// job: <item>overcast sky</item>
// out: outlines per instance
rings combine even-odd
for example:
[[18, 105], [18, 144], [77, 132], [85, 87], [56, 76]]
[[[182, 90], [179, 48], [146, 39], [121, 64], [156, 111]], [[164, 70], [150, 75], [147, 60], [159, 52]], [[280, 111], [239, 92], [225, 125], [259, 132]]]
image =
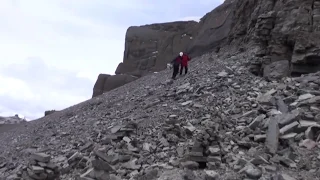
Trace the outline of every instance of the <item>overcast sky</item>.
[[43, 116], [45, 110], [52, 109], [60, 110], [91, 98], [93, 85], [99, 73], [113, 74], [118, 64], [122, 62], [126, 29], [130, 26], [181, 20], [197, 20], [220, 4], [224, 0], [114, 0], [0, 0], [0, 116], [10, 116], [17, 113], [26, 116], [29, 120]]

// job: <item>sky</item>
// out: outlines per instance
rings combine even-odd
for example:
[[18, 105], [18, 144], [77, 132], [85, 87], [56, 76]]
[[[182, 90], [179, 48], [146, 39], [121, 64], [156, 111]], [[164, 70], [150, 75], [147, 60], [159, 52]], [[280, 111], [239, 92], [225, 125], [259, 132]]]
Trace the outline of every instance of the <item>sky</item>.
[[30, 120], [44, 116], [44, 111], [53, 109], [60, 110], [91, 98], [93, 86], [99, 73], [114, 74], [117, 66], [123, 59], [125, 34], [128, 27], [156, 23], [183, 20], [197, 20], [223, 2], [223, 0], [152, 0], [59, 0], [0, 0], [0, 116], [11, 116], [15, 114], [21, 114]]

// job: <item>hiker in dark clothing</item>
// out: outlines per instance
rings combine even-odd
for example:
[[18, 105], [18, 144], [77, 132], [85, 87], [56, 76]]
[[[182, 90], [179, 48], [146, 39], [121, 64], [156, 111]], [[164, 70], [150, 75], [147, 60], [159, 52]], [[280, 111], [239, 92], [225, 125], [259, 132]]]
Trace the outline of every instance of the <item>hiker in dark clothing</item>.
[[188, 70], [188, 61], [192, 60], [191, 59], [188, 55], [182, 52], [179, 53], [181, 54], [179, 54], [181, 58], [181, 62], [180, 75], [182, 75], [183, 69], [184, 67], [185, 71], [185, 74], [187, 74]]
[[177, 74], [179, 73], [179, 67], [182, 61], [182, 60], [181, 56], [178, 56], [174, 58], [171, 62], [171, 63], [173, 66], [173, 72], [172, 79], [175, 79]]

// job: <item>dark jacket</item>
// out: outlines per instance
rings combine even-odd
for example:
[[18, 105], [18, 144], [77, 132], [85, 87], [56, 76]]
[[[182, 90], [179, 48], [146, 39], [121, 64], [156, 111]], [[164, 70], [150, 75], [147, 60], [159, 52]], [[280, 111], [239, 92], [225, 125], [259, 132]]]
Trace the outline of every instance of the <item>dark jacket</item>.
[[182, 57], [178, 56], [174, 58], [171, 62], [172, 65], [173, 63], [173, 66], [179, 66], [180, 65], [182, 61]]
[[177, 66], [181, 64], [181, 65], [185, 67], [188, 66], [188, 61], [192, 60], [191, 59], [187, 54], [183, 54], [183, 56], [179, 56], [179, 55], [172, 60], [171, 63], [172, 64], [175, 66]]

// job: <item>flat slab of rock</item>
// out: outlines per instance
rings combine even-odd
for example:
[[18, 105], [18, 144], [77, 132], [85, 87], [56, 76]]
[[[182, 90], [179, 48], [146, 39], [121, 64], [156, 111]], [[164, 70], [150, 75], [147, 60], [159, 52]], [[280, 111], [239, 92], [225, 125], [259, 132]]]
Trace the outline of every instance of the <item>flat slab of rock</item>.
[[35, 153], [30, 157], [34, 160], [40, 162], [46, 163], [50, 161], [51, 157], [51, 156], [44, 153]]
[[278, 122], [277, 119], [278, 118], [271, 118], [269, 122], [268, 129], [266, 135], [266, 140], [265, 144], [267, 149], [269, 153], [275, 154], [277, 152], [279, 144], [279, 135], [280, 135]]

